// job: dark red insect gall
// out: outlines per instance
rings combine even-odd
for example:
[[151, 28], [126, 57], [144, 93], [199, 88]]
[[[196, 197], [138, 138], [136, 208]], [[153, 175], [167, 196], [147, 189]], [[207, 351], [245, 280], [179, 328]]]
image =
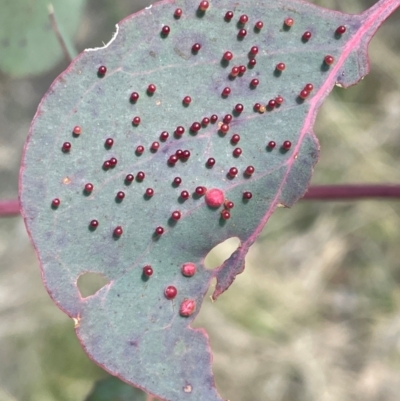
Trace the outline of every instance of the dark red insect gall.
[[168, 163], [171, 165], [175, 165], [177, 162], [179, 158], [177, 158], [179, 157], [175, 155], [171, 155], [168, 160]]
[[254, 58], [253, 58], [248, 61], [248, 65], [250, 68], [254, 67], [257, 63], [256, 59]]
[[139, 94], [137, 92], [133, 92], [130, 96], [130, 101], [132, 102], [136, 102], [139, 98]]
[[284, 21], [284, 24], [288, 27], [289, 27], [293, 26], [294, 22], [294, 19], [289, 17], [290, 18], [286, 18]]
[[202, 11], [206, 11], [209, 7], [209, 2], [207, 1], [201, 1], [199, 5], [199, 9]]
[[191, 131], [196, 132], [198, 132], [201, 128], [201, 124], [198, 122], [194, 122], [191, 126]]
[[226, 200], [225, 203], [225, 207], [229, 209], [232, 209], [234, 207], [234, 203], [232, 201]]
[[106, 74], [107, 70], [108, 69], [104, 66], [100, 66], [98, 69], [98, 74], [102, 76], [104, 76]]
[[242, 113], [244, 109], [244, 106], [241, 104], [236, 104], [235, 107], [235, 111], [238, 113]]
[[195, 43], [192, 47], [192, 51], [195, 53], [197, 53], [201, 48], [201, 44], [197, 43]]
[[164, 294], [167, 299], [171, 299], [175, 298], [177, 294], [177, 290], [175, 286], [169, 286], [165, 288]]
[[291, 147], [292, 143], [289, 141], [287, 140], [283, 142], [282, 148], [285, 150], [289, 150]]
[[179, 186], [181, 184], [182, 180], [180, 177], [175, 177], [173, 181], [173, 183], [175, 186]]
[[112, 138], [107, 138], [105, 142], [105, 146], [108, 148], [111, 148], [112, 147], [114, 142]]
[[160, 135], [160, 140], [165, 141], [168, 139], [169, 135], [170, 134], [166, 131], [163, 131]]
[[166, 36], [170, 33], [170, 27], [166, 25], [162, 27], [162, 34]]
[[313, 84], [309, 83], [305, 85], [304, 89], [308, 91], [309, 92], [311, 92], [314, 88]]
[[233, 56], [232, 52], [228, 51], [226, 51], [223, 56], [224, 59], [228, 61], [232, 60]]
[[243, 193], [243, 198], [247, 200], [251, 199], [252, 197], [252, 193], [248, 191], [247, 191]]
[[232, 11], [227, 11], [224, 18], [225, 18], [226, 21], [230, 21], [233, 18], [234, 14]]
[[149, 277], [153, 274], [153, 270], [151, 266], [149, 265], [147, 265], [143, 267], [143, 274], [148, 277]]
[[52, 200], [52, 205], [53, 207], [57, 207], [59, 206], [61, 202], [60, 203], [60, 199], [56, 198]]
[[160, 143], [156, 141], [152, 143], [151, 148], [153, 151], [157, 151], [159, 149], [160, 145]]
[[160, 226], [158, 226], [157, 228], [156, 226], [155, 233], [158, 235], [162, 235], [164, 232], [164, 228]]
[[259, 50], [257, 46], [252, 46], [254, 47], [251, 47], [249, 54], [254, 56], [258, 54]]
[[125, 195], [126, 194], [122, 191], [119, 191], [116, 196], [116, 198], [120, 200], [124, 199]]
[[230, 218], [231, 216], [229, 211], [224, 209], [224, 210], [221, 211], [221, 218], [225, 220], [231, 219]]
[[199, 196], [201, 196], [205, 194], [206, 192], [206, 188], [203, 186], [198, 186], [197, 188], [196, 186], [195, 193]]
[[239, 22], [242, 24], [246, 24], [248, 21], [248, 16], [244, 14], [245, 15], [241, 15], [239, 19]]
[[259, 80], [257, 79], [252, 79], [250, 83], [250, 86], [255, 87], [257, 87], [259, 84]]
[[231, 143], [233, 144], [237, 144], [240, 140], [240, 136], [238, 134], [234, 134], [231, 138]]
[[119, 237], [123, 234], [123, 230], [121, 226], [117, 226], [114, 230], [113, 232], [114, 236]]
[[186, 200], [187, 199], [188, 199], [190, 195], [188, 191], [184, 190], [185, 191], [182, 191], [180, 195], [182, 199]]
[[307, 90], [303, 89], [300, 93], [299, 96], [301, 99], [305, 99], [309, 96], [309, 92]]
[[85, 192], [90, 193], [92, 192], [94, 188], [93, 184], [89, 183], [87, 183], [84, 188], [85, 190]]
[[254, 167], [250, 165], [250, 166], [247, 167], [245, 171], [245, 174], [250, 176], [251, 175], [255, 172], [255, 168]]
[[156, 90], [156, 86], [154, 84], [150, 84], [147, 89], [148, 93], [153, 94]]
[[224, 116], [223, 121], [224, 123], [228, 124], [232, 121], [233, 117], [231, 114], [228, 114]]
[[260, 111], [261, 105], [260, 103], [255, 103], [253, 107], [254, 111], [258, 111], [256, 112]]
[[220, 128], [220, 131], [225, 134], [228, 132], [230, 127], [229, 128], [229, 124], [222, 124]]
[[139, 181], [143, 181], [145, 177], [145, 173], [141, 171], [139, 171], [136, 176], [136, 179]]
[[178, 220], [181, 218], [181, 213], [178, 211], [174, 211], [173, 213], [172, 211], [171, 217], [172, 219], [177, 221]]
[[69, 152], [71, 149], [71, 144], [68, 142], [64, 142], [62, 147], [62, 151], [65, 152]]
[[65, 152], [69, 152], [71, 148], [71, 143], [69, 142], [64, 142], [62, 147], [62, 151]]
[[225, 87], [222, 92], [222, 96], [226, 97], [229, 96], [230, 92], [231, 94], [231, 89], [229, 87]]
[[233, 66], [235, 67], [232, 67], [230, 74], [232, 77], [236, 77], [239, 73], [239, 68], [237, 66]]
[[285, 63], [281, 62], [280, 64], [279, 62], [276, 66], [276, 70], [281, 71], [281, 72], [285, 70], [286, 66]]
[[341, 35], [345, 33], [346, 31], [346, 27], [342, 25], [343, 26], [339, 26], [336, 30], [336, 34], [338, 35]]
[[185, 130], [186, 129], [182, 126], [178, 126], [175, 130], [175, 135], [180, 136], [182, 136], [184, 134]]
[[235, 157], [239, 157], [242, 153], [242, 149], [240, 148], [235, 148], [233, 151], [233, 156]]
[[206, 163], [208, 167], [212, 167], [214, 166], [216, 162], [214, 158], [209, 158]]
[[228, 175], [233, 178], [234, 177], [238, 174], [238, 169], [235, 167], [233, 167], [229, 169]]

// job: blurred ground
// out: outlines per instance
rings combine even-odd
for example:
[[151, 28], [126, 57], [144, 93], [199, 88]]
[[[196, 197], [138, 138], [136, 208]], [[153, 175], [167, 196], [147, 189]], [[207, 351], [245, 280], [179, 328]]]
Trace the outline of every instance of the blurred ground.
[[[328, 203], [300, 202], [290, 210], [277, 210], [247, 258], [247, 269], [214, 305], [207, 299], [195, 324], [208, 329], [214, 353], [214, 370], [220, 394], [233, 401], [399, 401], [400, 387], [400, 202], [386, 201]], [[84, 399], [94, 380], [104, 376], [103, 372], [88, 360], [75, 337], [72, 322], [54, 306], [42, 285], [37, 261], [20, 217], [0, 219], [0, 401], [79, 401]], [[400, 127], [400, 10], [382, 26], [370, 45], [371, 73], [360, 84], [347, 90], [335, 89], [320, 112], [315, 130], [321, 142], [321, 157], [312, 183], [385, 182], [399, 183]], [[0, 198], [16, 198], [20, 156], [30, 122], [41, 98], [52, 81], [67, 65], [63, 63], [45, 76], [14, 81], [0, 74]], [[117, 21], [149, 2], [90, 0], [77, 40], [79, 50], [109, 41]], [[360, 0], [350, 2], [321, 0], [314, 3], [349, 12], [360, 12], [375, 2]], [[211, 259], [212, 263], [222, 262], [234, 248], [231, 243], [219, 248]]]

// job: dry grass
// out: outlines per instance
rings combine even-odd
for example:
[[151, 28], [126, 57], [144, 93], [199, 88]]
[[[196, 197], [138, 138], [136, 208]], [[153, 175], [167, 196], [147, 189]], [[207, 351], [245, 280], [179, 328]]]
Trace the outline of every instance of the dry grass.
[[[391, 200], [335, 203], [300, 202], [292, 210], [278, 210], [247, 257], [247, 269], [215, 304], [207, 300], [195, 324], [208, 328], [214, 353], [214, 369], [219, 390], [224, 397], [236, 401], [398, 401], [400, 391], [400, 203]], [[102, 371], [89, 362], [75, 338], [72, 323], [52, 304], [40, 281], [38, 265], [19, 217], [0, 220], [0, 401], [56, 401], [82, 400], [90, 388], [93, 380], [103, 375]], [[400, 128], [399, 120], [400, 100], [400, 15], [398, 11], [381, 29], [371, 44], [371, 74], [359, 85], [347, 90], [335, 89], [322, 109], [315, 130], [321, 142], [321, 158], [315, 173], [313, 183], [376, 182], [399, 182]], [[0, 75], [0, 196], [13, 198], [17, 193], [17, 171], [22, 147], [32, 115], [44, 91], [62, 66], [47, 77], [14, 81]], [[124, 13], [134, 11], [128, 1], [116, 1], [119, 11], [104, 0], [90, 3], [91, 15], [80, 34], [80, 40], [88, 46], [98, 45], [89, 32], [98, 30], [107, 19], [103, 40], [107, 41], [114, 24], [106, 14], [117, 20]], [[319, 4], [348, 11], [360, 11], [373, 1], [344, 2], [321, 0]], [[229, 244], [214, 253], [213, 259], [222, 261], [232, 249]]]

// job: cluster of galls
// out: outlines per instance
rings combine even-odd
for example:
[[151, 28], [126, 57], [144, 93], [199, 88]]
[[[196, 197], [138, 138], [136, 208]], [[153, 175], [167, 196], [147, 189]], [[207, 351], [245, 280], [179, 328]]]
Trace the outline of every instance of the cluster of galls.
[[[229, 76], [231, 80], [244, 75], [247, 71], [247, 67], [252, 68], [257, 64], [256, 57], [260, 51], [259, 46], [251, 46], [248, 53], [248, 66], [242, 65], [232, 66]], [[283, 104], [284, 100], [280, 94], [265, 104], [255, 103], [253, 108], [255, 112], [262, 113], [268, 110], [273, 110]], [[167, 162], [172, 167], [179, 161], [185, 162], [191, 157], [191, 151], [178, 149], [174, 154], [170, 155]], [[197, 133], [203, 127], [207, 127], [209, 123], [216, 123], [219, 117], [214, 114], [210, 117], [204, 117], [200, 122], [194, 121], [190, 127], [191, 133]], [[237, 22], [239, 39], [243, 39], [247, 34], [246, 27], [249, 21], [249, 17], [242, 13]], [[224, 135], [229, 132], [232, 114], [227, 114], [218, 126], [220, 133]], [[314, 88], [313, 84], [307, 83], [297, 96], [302, 100], [307, 99]], [[103, 169], [107, 170], [116, 166], [119, 160], [113, 157], [103, 162]], [[223, 219], [230, 219], [230, 210], [233, 206], [233, 202], [229, 202], [221, 213]], [[223, 52], [222, 59], [229, 64], [234, 58], [233, 54], [230, 50]], [[209, 1], [200, 1], [198, 10], [204, 13], [209, 9], [210, 5]], [[287, 65], [283, 62], [278, 62], [275, 67], [278, 76], [285, 71]], [[237, 167], [231, 167], [227, 173], [227, 178], [234, 179], [239, 173]], [[204, 186], [198, 186], [194, 192], [199, 198], [208, 192]], [[288, 31], [294, 24], [294, 19], [289, 17], [283, 20], [284, 26]], [[185, 132], [185, 127], [177, 126], [174, 132], [175, 138], [180, 138]], [[244, 110], [244, 106], [240, 102], [234, 106], [233, 112], [239, 116]], [[254, 166], [249, 165], [245, 169], [243, 175], [250, 178], [255, 171]], [[220, 94], [224, 98], [230, 97], [232, 91], [231, 87], [225, 86]], [[259, 78], [250, 78], [249, 83], [250, 88], [254, 89], [258, 87], [260, 83]], [[152, 83], [147, 86], [147, 95], [152, 96], [158, 88]], [[103, 65], [98, 68], [97, 75], [104, 78], [107, 72], [107, 67]], [[326, 55], [323, 61], [328, 67], [334, 63], [334, 56]], [[234, 16], [233, 11], [227, 11], [223, 17], [226, 22], [231, 22]], [[265, 24], [261, 21], [256, 21], [254, 25], [254, 31], [259, 33]], [[129, 99], [132, 103], [136, 103], [140, 97], [139, 92], [132, 92]], [[232, 156], [238, 159], [242, 154], [241, 147], [235, 147], [232, 152]], [[346, 31], [346, 27], [342, 25], [335, 30], [335, 35], [341, 37]], [[187, 107], [192, 103], [192, 97], [188, 95], [182, 98], [182, 104]], [[160, 147], [160, 142], [154, 141], [150, 146], [150, 152], [157, 152]], [[164, 25], [161, 30], [162, 36], [168, 36], [172, 30], [168, 25]], [[191, 50], [196, 55], [202, 48], [202, 43], [194, 43]], [[70, 142], [63, 142], [62, 151], [66, 153], [70, 152], [72, 146]], [[122, 226], [118, 226], [113, 230], [113, 235], [119, 238], [123, 233]], [[164, 142], [168, 140], [170, 134], [166, 131], [162, 131], [159, 137], [160, 141]], [[215, 158], [209, 157], [205, 164], [207, 168], [212, 168], [216, 163]], [[106, 138], [104, 145], [107, 149], [111, 149], [114, 143], [113, 138]], [[312, 37], [312, 32], [307, 31], [302, 34], [302, 40], [308, 42]], [[291, 142], [287, 140], [281, 144], [281, 149], [286, 151], [291, 148]], [[231, 145], [236, 145], [240, 140], [238, 133], [231, 136]], [[83, 129], [79, 126], [75, 126], [73, 130], [73, 136], [80, 136]], [[182, 217], [180, 211], [174, 211], [170, 218], [177, 221]], [[175, 20], [181, 18], [184, 10], [177, 8], [174, 13]], [[84, 188], [85, 193], [90, 194], [93, 190], [93, 184], [87, 183]], [[141, 155], [146, 150], [142, 144], [136, 147], [136, 154]], [[140, 116], [135, 116], [132, 120], [132, 124], [137, 127], [141, 122]], [[125, 196], [124, 191], [119, 191], [116, 196], [116, 201], [122, 201]], [[153, 188], [147, 188], [145, 194], [147, 198], [151, 198], [154, 194]], [[187, 190], [183, 190], [180, 195], [181, 199], [186, 200], [190, 195]], [[155, 229], [156, 236], [164, 234], [164, 228], [160, 226]], [[269, 141], [266, 149], [271, 150], [276, 147], [275, 141]], [[100, 223], [96, 220], [92, 220], [89, 225], [93, 229], [97, 228]], [[56, 198], [52, 202], [52, 207], [57, 208], [61, 203], [60, 199]], [[138, 181], [142, 181], [145, 176], [144, 172], [138, 172], [136, 176]], [[134, 176], [129, 173], [125, 178], [126, 183], [133, 182]], [[242, 198], [248, 200], [252, 198], [251, 192], [245, 191]], [[182, 180], [177, 176], [174, 181], [174, 185], [179, 186]]]
[[[245, 27], [249, 21], [249, 17], [245, 14], [239, 16], [237, 23], [239, 29], [237, 34], [239, 38], [244, 38], [247, 34]], [[258, 54], [259, 50], [257, 46], [252, 46], [249, 52], [249, 61], [248, 66], [253, 68], [256, 64], [255, 56]], [[233, 67], [231, 72], [231, 76], [243, 75], [246, 70], [246, 66], [242, 65]], [[296, 23], [292, 17], [286, 17], [283, 22], [284, 27], [289, 30]], [[205, 12], [209, 9], [210, 5], [209, 1], [201, 1], [198, 7], [198, 11]], [[333, 32], [337, 37], [341, 37], [346, 31], [346, 26], [341, 25]], [[333, 64], [335, 58], [329, 54], [324, 57], [324, 63], [329, 66]], [[164, 36], [168, 36], [172, 29], [167, 25], [163, 25], [161, 29], [161, 34]], [[312, 37], [312, 31], [305, 31], [302, 35], [302, 40], [308, 42]], [[234, 16], [233, 11], [227, 11], [223, 17], [227, 22], [231, 22]], [[253, 29], [257, 32], [261, 31], [264, 25], [263, 21], [256, 21]], [[233, 59], [233, 55], [231, 51], [226, 51], [223, 56], [224, 60], [229, 62]], [[105, 76], [107, 70], [106, 66], [101, 65], [98, 69], [98, 75], [101, 77]], [[179, 19], [183, 16], [183, 11], [181, 8], [177, 8], [174, 13], [175, 19]], [[195, 43], [192, 47], [192, 52], [196, 54], [202, 47], [202, 43]], [[225, 97], [229, 96], [231, 92], [231, 88], [227, 87], [222, 90], [221, 96]], [[276, 67], [276, 71], [283, 71], [286, 67], [284, 63], [278, 63]], [[153, 94], [157, 88], [152, 83], [148, 88], [148, 93]], [[250, 83], [250, 87], [256, 87], [259, 83], [257, 79], [253, 79]], [[139, 96], [135, 91], [131, 97], [131, 101], [137, 101]], [[191, 100], [189, 96], [183, 100], [184, 104], [189, 104]], [[137, 126], [140, 122], [140, 117], [134, 117], [137, 119], [133, 123]]]
[[[184, 317], [188, 317], [194, 313], [196, 309], [196, 300], [192, 299], [185, 298], [181, 303], [179, 311], [180, 315]], [[189, 262], [181, 265], [181, 274], [188, 278], [193, 277], [197, 269], [194, 263]], [[178, 295], [178, 291], [176, 287], [172, 285], [168, 285], [164, 290], [164, 294], [165, 298], [169, 300], [173, 300]], [[154, 272], [152, 266], [148, 265], [145, 265], [142, 270], [143, 276], [147, 279], [151, 277]]]

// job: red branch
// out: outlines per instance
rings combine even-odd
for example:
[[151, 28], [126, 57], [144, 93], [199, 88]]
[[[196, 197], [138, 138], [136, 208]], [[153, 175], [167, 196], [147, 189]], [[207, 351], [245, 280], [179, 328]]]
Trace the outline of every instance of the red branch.
[[395, 198], [400, 199], [400, 185], [385, 185], [343, 185], [321, 186], [311, 186], [308, 191], [302, 199], [307, 200], [339, 201], [348, 200], [355, 200], [369, 198]]
[[20, 211], [18, 198], [14, 200], [10, 200], [0, 201], [0, 217], [19, 215]]
[[[302, 199], [304, 200], [325, 201], [340, 201], [349, 200], [370, 199], [379, 198], [386, 199], [391, 198], [400, 199], [400, 185], [328, 185], [326, 186], [311, 186]], [[15, 200], [0, 201], [0, 217], [12, 216], [19, 215], [20, 211], [19, 206], [19, 202], [16, 198]]]

